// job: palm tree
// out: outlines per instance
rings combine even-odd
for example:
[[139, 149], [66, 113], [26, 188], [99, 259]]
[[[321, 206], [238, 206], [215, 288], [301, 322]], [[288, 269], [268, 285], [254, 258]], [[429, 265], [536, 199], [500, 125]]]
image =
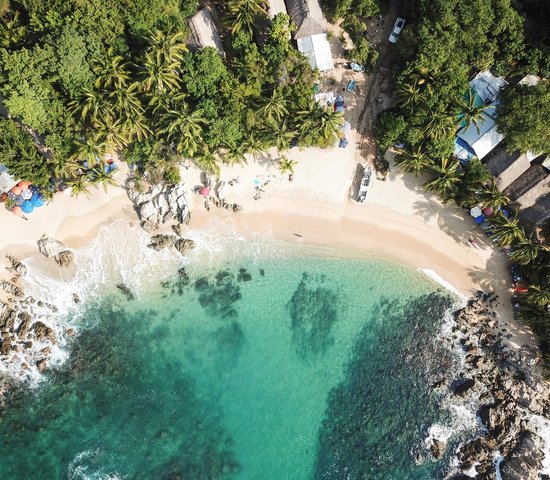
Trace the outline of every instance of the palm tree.
[[262, 118], [274, 123], [279, 123], [289, 113], [286, 104], [286, 100], [279, 89], [274, 89], [270, 98], [261, 100], [261, 107], [257, 112]]
[[294, 168], [297, 164], [299, 162], [286, 158], [288, 157], [282, 156], [281, 155], [281, 159], [279, 161], [278, 168], [282, 175], [283, 174], [293, 174], [294, 172]]
[[143, 67], [143, 74], [142, 87], [145, 92], [152, 93], [161, 93], [165, 92], [170, 93], [180, 90], [180, 81], [176, 69], [178, 64], [159, 63], [159, 60], [158, 56], [146, 55]]
[[193, 157], [198, 150], [202, 143], [202, 137], [203, 125], [207, 123], [199, 110], [189, 113], [187, 108], [180, 110], [168, 110], [162, 117], [160, 121], [162, 132], [166, 134], [168, 139], [176, 143], [176, 148], [179, 153]]
[[344, 118], [342, 113], [336, 112], [331, 108], [327, 106], [321, 107], [313, 101], [309, 106], [308, 110], [298, 112], [301, 123], [300, 129], [303, 135], [307, 135], [313, 131], [320, 133], [322, 138], [329, 140], [333, 137], [337, 137], [341, 131], [341, 128], [344, 122]]
[[246, 151], [243, 144], [235, 145], [237, 144], [228, 145], [228, 146], [225, 150], [223, 159], [225, 163], [232, 164], [247, 164], [247, 159], [245, 155]]
[[178, 31], [171, 33], [167, 33], [160, 30], [157, 30], [148, 36], [149, 45], [146, 54], [147, 56], [155, 58], [155, 63], [159, 65], [179, 65], [183, 59], [184, 55], [188, 50], [185, 41], [185, 33]]
[[96, 127], [97, 137], [99, 139], [106, 145], [106, 148], [111, 149], [123, 150], [131, 141], [132, 133], [127, 130], [128, 126], [124, 124], [120, 119], [112, 123], [105, 123], [101, 124]]
[[50, 164], [52, 168], [53, 166], [53, 171], [55, 178], [60, 178], [65, 180], [73, 178], [78, 174], [82, 166], [73, 160], [60, 157], [54, 157]]
[[96, 126], [102, 123], [109, 123], [113, 121], [113, 108], [106, 94], [96, 90], [85, 88], [80, 99], [69, 102], [69, 110], [73, 116], [77, 125], [89, 125]]
[[88, 185], [86, 181], [86, 176], [80, 176], [68, 182], [68, 186], [71, 188], [71, 196], [79, 196], [81, 193], [88, 197], [90, 196]]
[[21, 24], [19, 11], [13, 10], [4, 14], [0, 19], [0, 47], [9, 48], [13, 45], [15, 45], [22, 41], [25, 37], [27, 32], [27, 27]]
[[97, 77], [95, 83], [96, 88], [105, 89], [110, 89], [112, 88], [121, 89], [125, 88], [129, 85], [131, 77], [131, 64], [125, 60], [123, 56], [119, 55], [115, 55], [113, 47], [110, 47], [107, 52], [107, 56], [103, 58], [103, 63], [96, 63], [93, 70]]
[[250, 35], [252, 35], [255, 22], [258, 16], [267, 16], [267, 12], [264, 7], [264, 0], [229, 0], [227, 7], [227, 13], [226, 22], [232, 34], [234, 34], [242, 30]]
[[144, 111], [143, 105], [142, 105], [138, 89], [139, 85], [135, 83], [127, 87], [116, 88], [109, 92], [108, 97], [111, 102], [117, 114], [117, 119], [124, 121], [128, 118], [131, 118], [143, 115]]
[[251, 154], [254, 160], [265, 151], [268, 146], [269, 146], [267, 142], [259, 138], [255, 135], [251, 133], [242, 143], [242, 145], [244, 152]]
[[513, 219], [506, 217], [501, 213], [492, 218], [492, 227], [491, 232], [493, 232], [492, 238], [498, 241], [501, 246], [509, 246], [517, 241], [521, 241], [525, 239], [525, 233], [521, 227], [519, 227], [519, 221], [515, 215]]
[[430, 113], [430, 119], [424, 130], [424, 134], [435, 140], [439, 140], [443, 138], [450, 133], [453, 129], [453, 123], [452, 118], [447, 112], [440, 110], [435, 110]]
[[528, 291], [525, 296], [528, 302], [539, 307], [548, 307], [550, 304], [550, 290], [547, 286], [535, 285], [530, 285]]
[[416, 76], [408, 82], [404, 82], [399, 86], [397, 91], [398, 99], [399, 104], [413, 108], [418, 105], [421, 101], [422, 86], [425, 84], [426, 80]]
[[476, 93], [473, 89], [469, 88], [464, 97], [458, 106], [460, 111], [457, 117], [457, 125], [459, 126], [463, 125], [466, 130], [472, 125], [475, 125], [478, 135], [480, 132], [480, 126], [486, 121], [486, 117], [483, 114], [491, 105], [476, 105], [478, 97]]
[[518, 233], [518, 242], [513, 244], [513, 250], [509, 257], [513, 260], [523, 265], [527, 265], [535, 261], [540, 254], [544, 251], [550, 251], [550, 247], [539, 242], [533, 239], [533, 236], [527, 238], [522, 228], [521, 230], [522, 233]]
[[480, 196], [480, 200], [483, 208], [490, 207], [496, 210], [505, 206], [509, 204], [510, 200], [498, 187], [492, 178], [489, 186], [485, 186], [482, 191]]
[[90, 136], [84, 136], [84, 137], [75, 141], [73, 145], [73, 153], [71, 156], [71, 160], [75, 162], [79, 161], [87, 163], [87, 168], [91, 168], [93, 167], [101, 162], [106, 151], [106, 144]]
[[208, 173], [214, 174], [219, 177], [220, 169], [218, 163], [218, 159], [215, 154], [208, 147], [204, 146], [203, 147], [200, 152], [193, 159], [196, 165], [203, 170]]
[[436, 164], [429, 167], [436, 176], [435, 178], [427, 182], [424, 186], [429, 191], [433, 191], [441, 197], [444, 202], [450, 200], [457, 191], [461, 179], [458, 173], [459, 162], [450, 158], [442, 158], [439, 166]]
[[413, 173], [417, 177], [420, 173], [428, 168], [431, 164], [431, 160], [425, 155], [420, 146], [416, 146], [412, 151], [403, 150], [395, 157], [395, 161], [399, 166], [402, 171]]
[[128, 117], [122, 124], [122, 129], [130, 139], [142, 140], [149, 136], [152, 132], [147, 123], [147, 118], [143, 115], [132, 117]]
[[118, 186], [118, 184], [110, 173], [106, 173], [104, 169], [104, 165], [100, 164], [88, 172], [87, 177], [92, 185], [97, 185], [101, 184], [103, 187], [105, 192], [107, 192], [108, 186]]
[[279, 126], [268, 122], [268, 128], [270, 129], [265, 131], [266, 135], [270, 140], [273, 145], [276, 146], [279, 152], [289, 149], [291, 140], [295, 137], [297, 132], [289, 128], [286, 118]]

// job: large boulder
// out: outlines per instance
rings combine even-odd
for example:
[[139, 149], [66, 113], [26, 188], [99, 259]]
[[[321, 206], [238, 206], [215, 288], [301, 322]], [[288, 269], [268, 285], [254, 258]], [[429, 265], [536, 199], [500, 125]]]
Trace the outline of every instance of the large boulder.
[[44, 234], [37, 242], [40, 253], [47, 257], [53, 257], [60, 254], [62, 252], [68, 250], [66, 246], [62, 243], [50, 237]]
[[529, 431], [522, 432], [522, 434], [516, 446], [512, 452], [501, 464], [500, 468], [502, 480], [520, 480], [535, 479], [539, 478], [539, 473], [542, 467], [544, 441], [537, 435]]
[[58, 265], [64, 268], [68, 268], [72, 266], [74, 262], [74, 256], [73, 252], [69, 250], [66, 250], [61, 252], [53, 258], [55, 259], [55, 260]]

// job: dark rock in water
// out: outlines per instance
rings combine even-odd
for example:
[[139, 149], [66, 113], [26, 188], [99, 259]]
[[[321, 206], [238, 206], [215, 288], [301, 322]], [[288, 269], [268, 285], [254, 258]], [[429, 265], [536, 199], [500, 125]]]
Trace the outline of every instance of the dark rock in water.
[[47, 367], [46, 360], [43, 359], [38, 361], [37, 360], [36, 365], [37, 367], [40, 372], [44, 372], [45, 371]]
[[122, 283], [116, 285], [116, 288], [120, 290], [126, 297], [128, 301], [134, 300], [134, 298], [135, 298], [133, 293], [129, 288], [129, 287]]
[[182, 255], [185, 255], [187, 250], [195, 248], [196, 245], [194, 241], [190, 239], [189, 239], [180, 238], [175, 241], [174, 246]]
[[544, 443], [542, 439], [537, 435], [529, 431], [525, 431], [521, 436], [516, 446], [511, 453], [501, 462], [500, 469], [503, 480], [520, 480], [535, 479], [539, 478], [539, 473], [542, 467], [542, 461], [544, 457], [543, 451]]
[[17, 334], [19, 338], [25, 338], [27, 335], [29, 331], [32, 322], [32, 318], [29, 314], [25, 312], [21, 312], [18, 316], [20, 320], [20, 322], [19, 326], [17, 330]]
[[475, 381], [470, 378], [465, 379], [458, 379], [452, 382], [450, 388], [453, 393], [458, 396], [464, 395], [467, 391], [474, 387]]
[[173, 235], [158, 234], [151, 237], [151, 242], [148, 247], [158, 251], [167, 248], [174, 246], [177, 239], [177, 237]]
[[80, 298], [77, 293], [73, 293], [72, 298], [73, 298], [73, 302], [76, 304], [80, 304], [81, 301]]
[[207, 277], [201, 277], [195, 281], [194, 287], [196, 291], [201, 292], [208, 290], [209, 286], [209, 282]]
[[179, 237], [182, 237], [182, 229], [183, 225], [181, 224], [174, 224], [176, 225], [172, 225], [172, 229], [175, 234]]
[[435, 459], [440, 459], [444, 454], [446, 449], [446, 445], [444, 442], [435, 438], [431, 440], [430, 451], [431, 452]]
[[58, 265], [63, 268], [68, 268], [72, 266], [74, 262], [74, 255], [72, 251], [68, 250], [64, 250], [54, 257], [55, 260]]
[[249, 273], [245, 271], [246, 272], [239, 272], [237, 279], [240, 282], [247, 282], [252, 280], [252, 275]]
[[265, 270], [262, 268], [259, 269], [259, 273], [263, 278], [265, 275]]
[[0, 346], [0, 355], [6, 356], [7, 355], [12, 351], [12, 340], [10, 334], [7, 332], [3, 332], [2, 337], [2, 342]]
[[222, 270], [217, 273], [215, 277], [216, 281], [216, 286], [220, 287], [221, 286], [232, 281], [234, 277], [234, 275], [230, 273], [231, 272], [224, 270]]
[[181, 267], [178, 271], [178, 284], [182, 286], [186, 286], [189, 285], [190, 281], [189, 275], [187, 273], [185, 269], [185, 267]]
[[74, 329], [70, 328], [66, 330], [66, 335], [70, 337], [73, 337], [75, 333]]
[[43, 323], [38, 321], [32, 325], [32, 329], [37, 340], [41, 341], [50, 340], [54, 340], [53, 330], [49, 327]]

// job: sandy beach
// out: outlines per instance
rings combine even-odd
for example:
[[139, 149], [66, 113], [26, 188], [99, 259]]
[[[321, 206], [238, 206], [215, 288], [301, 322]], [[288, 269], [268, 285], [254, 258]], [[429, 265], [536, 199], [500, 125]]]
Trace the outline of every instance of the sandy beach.
[[[528, 329], [514, 322], [509, 301], [509, 275], [507, 271], [507, 259], [476, 227], [466, 211], [451, 205], [443, 205], [432, 195], [422, 190], [422, 181], [409, 174], [402, 174], [393, 165], [386, 181], [375, 179], [366, 202], [360, 205], [353, 198], [352, 185], [360, 163], [366, 163], [351, 141], [347, 149], [292, 149], [287, 156], [298, 162], [292, 182], [277, 170], [277, 152], [273, 151], [243, 166], [223, 166], [220, 179], [226, 183], [220, 194], [229, 202], [236, 202], [243, 206], [243, 212], [235, 213], [216, 208], [212, 203], [210, 210], [205, 209], [204, 198], [191, 191], [200, 183], [200, 171], [190, 164], [182, 168], [182, 179], [189, 191], [188, 197], [192, 214], [189, 230], [206, 229], [214, 221], [218, 227], [222, 224], [246, 237], [258, 234], [289, 242], [336, 247], [340, 251], [392, 258], [417, 268], [431, 271], [468, 298], [478, 290], [494, 291], [500, 296], [499, 318], [513, 336], [510, 343], [517, 347], [534, 340]], [[136, 225], [138, 219], [123, 187], [112, 187], [106, 192], [95, 188], [89, 197], [83, 195], [77, 198], [59, 193], [52, 203], [32, 213], [28, 222], [4, 210], [0, 211], [2, 234], [0, 238], [0, 252], [23, 258], [38, 254], [36, 242], [45, 232], [73, 249], [89, 244], [101, 227], [122, 219]], [[116, 174], [117, 181], [122, 185], [128, 172], [124, 163]], [[467, 240], [472, 237], [476, 239], [473, 245]]]

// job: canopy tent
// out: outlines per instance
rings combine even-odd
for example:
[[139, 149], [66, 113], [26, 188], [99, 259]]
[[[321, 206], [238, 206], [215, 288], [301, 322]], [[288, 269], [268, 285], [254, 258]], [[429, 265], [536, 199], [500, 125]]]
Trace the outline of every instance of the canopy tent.
[[308, 60], [312, 69], [317, 69], [322, 72], [328, 71], [332, 71], [334, 67], [330, 45], [328, 41], [326, 33], [321, 33], [317, 34], [299, 38], [297, 40], [298, 49]]
[[476, 207], [471, 208], [470, 213], [471, 216], [475, 218], [480, 217], [478, 216], [482, 215], [482, 211], [480, 207], [478, 206], [474, 206]]

